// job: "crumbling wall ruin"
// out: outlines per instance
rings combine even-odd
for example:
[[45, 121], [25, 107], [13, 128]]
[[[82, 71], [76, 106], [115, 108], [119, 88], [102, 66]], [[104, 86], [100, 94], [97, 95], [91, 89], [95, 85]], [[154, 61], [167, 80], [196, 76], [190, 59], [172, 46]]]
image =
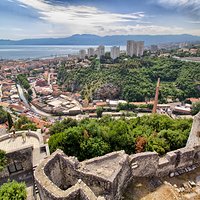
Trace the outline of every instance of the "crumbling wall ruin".
[[33, 177], [33, 173], [32, 170], [33, 166], [32, 159], [33, 155], [32, 150], [33, 152], [33, 147], [31, 146], [27, 146], [25, 147], [16, 149], [13, 151], [9, 151], [6, 153], [7, 161], [7, 165], [0, 173], [0, 185], [7, 181], [8, 179], [22, 180], [29, 178], [28, 176], [31, 175], [29, 176]]
[[169, 152], [165, 156], [161, 157], [155, 152], [147, 152], [135, 154], [129, 156], [124, 151], [114, 152], [101, 157], [94, 158], [80, 163], [76, 158], [66, 156], [62, 151], [58, 150], [51, 155], [50, 157], [40, 164], [36, 170], [35, 175], [36, 182], [40, 192], [41, 200], [73, 200], [77, 199], [90, 200], [119, 200], [128, 183], [136, 177], [150, 177], [157, 176], [161, 177], [169, 175], [173, 176], [174, 173], [178, 170], [187, 169], [188, 171], [194, 169], [194, 165], [200, 165], [200, 133], [199, 135], [200, 127], [200, 112], [194, 119], [193, 125], [191, 131], [186, 147]]
[[200, 144], [200, 111], [198, 114], [194, 116], [193, 122], [190, 134], [187, 142], [186, 147], [190, 147], [199, 146]]

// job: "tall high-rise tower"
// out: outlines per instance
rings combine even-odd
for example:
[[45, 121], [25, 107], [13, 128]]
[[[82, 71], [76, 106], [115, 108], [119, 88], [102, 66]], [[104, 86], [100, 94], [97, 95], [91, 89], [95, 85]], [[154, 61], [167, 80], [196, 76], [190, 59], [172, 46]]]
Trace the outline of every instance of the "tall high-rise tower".
[[114, 46], [112, 47], [111, 48], [111, 57], [113, 60], [119, 57], [120, 55], [120, 47]]
[[83, 49], [79, 51], [79, 58], [81, 59], [85, 59], [86, 54], [86, 50]]
[[88, 57], [94, 56], [95, 55], [95, 51], [94, 48], [88, 48]]
[[105, 46], [102, 46], [102, 45], [98, 47], [97, 50], [97, 54], [98, 58], [102, 58], [100, 57], [105, 55]]
[[130, 40], [128, 41], [127, 42], [127, 55], [131, 56], [132, 57], [133, 55], [138, 56], [142, 56], [144, 51], [144, 41], [136, 41]]

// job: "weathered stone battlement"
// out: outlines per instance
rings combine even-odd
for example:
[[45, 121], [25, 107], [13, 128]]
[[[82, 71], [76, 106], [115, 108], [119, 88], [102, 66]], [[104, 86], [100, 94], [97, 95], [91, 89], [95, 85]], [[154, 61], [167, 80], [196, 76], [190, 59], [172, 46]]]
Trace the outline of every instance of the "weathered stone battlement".
[[[31, 145], [28, 145], [22, 148], [19, 148], [13, 151], [13, 150], [6, 153], [8, 154], [6, 154], [8, 165], [0, 173], [0, 185], [5, 182], [8, 178], [12, 179], [13, 177], [18, 176], [19, 178], [23, 176], [23, 174], [27, 174], [32, 171], [33, 166], [31, 161], [33, 156], [32, 154], [33, 148]], [[15, 174], [14, 172], [13, 174], [11, 170], [16, 170]]]
[[187, 142], [186, 147], [190, 147], [199, 146], [200, 144], [200, 111], [198, 114], [194, 116], [192, 128]]
[[122, 194], [130, 181], [134, 179], [134, 177], [150, 177], [157, 176], [162, 177], [181, 169], [190, 167], [194, 164], [200, 164], [200, 145], [199, 138], [194, 140], [193, 136], [200, 137], [199, 130], [200, 132], [200, 112], [194, 120], [191, 132], [186, 147], [169, 152], [165, 156], [161, 157], [155, 152], [147, 152], [130, 155], [128, 155], [123, 151], [113, 152], [103, 156], [80, 162], [75, 158], [66, 156], [62, 151], [58, 150], [55, 152], [38, 166], [35, 172], [35, 178], [40, 194], [42, 200], [73, 200], [77, 199], [90, 200], [104, 199], [111, 200], [117, 200], [121, 199]]
[[[38, 131], [17, 131], [15, 135], [15, 136], [5, 133], [6, 134], [0, 136], [0, 148], [6, 152], [7, 164], [4, 169], [0, 172], [0, 185], [1, 185], [9, 180], [7, 179], [14, 180], [19, 181], [19, 182], [23, 181], [26, 182], [29, 187], [33, 182], [34, 178], [33, 173], [34, 167], [50, 154], [49, 153], [48, 145], [43, 143], [43, 138], [41, 134], [38, 129]], [[23, 133], [25, 133], [25, 138], [22, 137]], [[34, 192], [35, 195], [35, 189], [33, 192]]]

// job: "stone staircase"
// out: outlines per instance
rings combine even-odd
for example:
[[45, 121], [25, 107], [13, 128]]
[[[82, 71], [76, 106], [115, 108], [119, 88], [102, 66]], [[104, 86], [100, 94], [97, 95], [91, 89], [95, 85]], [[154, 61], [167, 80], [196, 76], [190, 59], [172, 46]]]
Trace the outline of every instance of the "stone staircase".
[[[34, 194], [35, 200], [40, 200], [39, 191], [34, 177], [33, 187], [34, 189]], [[33, 166], [33, 173], [34, 173], [37, 166]]]

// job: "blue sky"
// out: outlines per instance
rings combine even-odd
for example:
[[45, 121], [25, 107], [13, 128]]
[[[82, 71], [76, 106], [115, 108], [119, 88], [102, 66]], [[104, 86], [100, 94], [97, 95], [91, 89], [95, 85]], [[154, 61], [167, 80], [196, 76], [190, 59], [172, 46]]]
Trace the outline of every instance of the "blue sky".
[[140, 34], [160, 35], [161, 34], [187, 34], [200, 35], [200, 0], [0, 0], [0, 39], [7, 39], [39, 38], [54, 37], [64, 37], [76, 34], [95, 34], [103, 36], [106, 35], [117, 35], [121, 34], [125, 35], [129, 34], [133, 35]]

